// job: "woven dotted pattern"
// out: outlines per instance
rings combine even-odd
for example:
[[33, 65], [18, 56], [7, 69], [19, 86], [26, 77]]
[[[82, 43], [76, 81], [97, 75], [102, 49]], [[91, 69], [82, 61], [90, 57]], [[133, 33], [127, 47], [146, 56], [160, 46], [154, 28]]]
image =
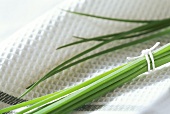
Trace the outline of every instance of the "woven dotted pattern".
[[[71, 4], [65, 3], [57, 6], [50, 11], [17, 32], [10, 38], [10, 42], [7, 41], [7, 45], [0, 52], [0, 90], [16, 97], [20, 96], [26, 89], [25, 88], [40, 78], [57, 65], [63, 61], [88, 48], [93, 45], [97, 44], [97, 42], [89, 43], [71, 47], [60, 50], [56, 50], [57, 47], [76, 40], [72, 37], [73, 35], [87, 37], [117, 32], [130, 29], [138, 25], [136, 24], [122, 23], [103, 20], [80, 16], [67, 13], [60, 10], [62, 8], [93, 14], [111, 17], [131, 19], [158, 19], [165, 18], [170, 16], [170, 5], [168, 0], [162, 0], [161, 2], [158, 0], [107, 0], [74, 0], [69, 3]], [[77, 65], [66, 70], [52, 77], [38, 85], [35, 89], [23, 98], [28, 100], [37, 97], [77, 84], [123, 63], [127, 62], [126, 57], [129, 56], [135, 56], [139, 55], [142, 49], [150, 48], [152, 46], [158, 41], [160, 41], [162, 46], [170, 41], [168, 36], [158, 38], [147, 42], [106, 54], [101, 56]], [[92, 102], [91, 105], [102, 105], [97, 110], [127, 111], [137, 111], [144, 107], [151, 102], [155, 100], [158, 95], [167, 88], [169, 87], [170, 78], [169, 77], [170, 71], [168, 67], [155, 71], [148, 75], [144, 75], [125, 85]], [[90, 54], [124, 43], [131, 41], [129, 40], [124, 40], [111, 43], [92, 52]], [[4, 103], [0, 103], [0, 107], [5, 107]]]

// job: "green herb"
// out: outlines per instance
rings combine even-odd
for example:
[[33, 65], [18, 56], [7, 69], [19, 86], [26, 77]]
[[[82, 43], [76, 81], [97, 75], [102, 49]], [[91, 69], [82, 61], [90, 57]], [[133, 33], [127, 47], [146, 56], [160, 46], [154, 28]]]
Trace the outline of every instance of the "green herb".
[[[66, 114], [76, 108], [77, 108], [94, 99], [98, 98], [103, 95], [119, 86], [123, 85], [124, 83], [128, 82], [139, 75], [147, 71], [147, 63], [145, 57], [142, 57], [138, 59], [130, 62], [118, 67], [111, 70], [91, 79], [84, 82], [76, 86], [71, 87], [61, 91], [42, 97], [29, 101], [19, 104], [0, 110], [0, 113], [8, 112], [12, 110], [17, 109], [21, 107], [28, 106], [28, 107], [21, 111], [16, 114], [22, 114], [26, 112], [34, 112], [34, 114], [49, 114], [47, 113], [54, 114], [59, 114], [57, 113]], [[170, 62], [170, 44], [168, 44], [153, 52], [154, 57], [155, 59], [155, 63], [156, 67], [158, 67], [169, 62]]]
[[[98, 16], [87, 14], [80, 13], [76, 12], [66, 11], [75, 14], [81, 15], [98, 18], [103, 19], [105, 19], [115, 21], [129, 22], [134, 23], [144, 23], [144, 24], [140, 26], [130, 30], [118, 33], [115, 33], [101, 36], [90, 38], [75, 37], [79, 39], [80, 40], [69, 44], [67, 44], [58, 48], [59, 49], [70, 46], [91, 41], [97, 41], [100, 43], [86, 50], [67, 60], [56, 67], [39, 80], [30, 86], [29, 86], [27, 90], [23, 95], [22, 93], [21, 97], [28, 93], [30, 91], [35, 87], [41, 82], [54, 75], [55, 74], [67, 69], [70, 67], [75, 65], [92, 58], [120, 49], [130, 46], [156, 38], [157, 38], [166, 34], [169, 34], [170, 30], [170, 29], [166, 29], [164, 28], [168, 28], [169, 26], [170, 19], [154, 20], [145, 21], [137, 20], [130, 20], [120, 19], [110, 18]], [[139, 36], [145, 35], [151, 33], [152, 33], [150, 36], [142, 38], [143, 39], [138, 39], [134, 41], [110, 48], [105, 50], [80, 59], [79, 58], [84, 55], [100, 47], [116, 40], [132, 38]], [[155, 31], [160, 31], [157, 33], [155, 33]], [[164, 29], [165, 29], [165, 30], [161, 30]]]
[[[145, 58], [141, 56], [141, 58], [123, 65], [113, 69], [100, 75], [86, 81], [80, 84], [60, 91], [44, 96], [28, 101], [12, 106], [0, 110], [0, 113], [4, 113], [23, 107], [28, 106], [24, 109], [17, 113], [22, 114], [26, 112], [38, 114], [54, 113], [54, 114], [58, 113], [65, 114], [81, 106], [90, 101], [103, 95], [119, 86], [123, 85], [124, 83], [128, 82], [139, 75], [147, 71], [147, 66]], [[33, 84], [28, 87], [26, 92], [21, 95], [21, 98], [30, 91], [40, 83], [53, 75], [69, 68], [75, 65], [98, 56], [111, 52], [127, 47], [131, 46], [150, 40], [157, 38], [170, 33], [170, 19], [154, 20], [133, 20], [121, 19], [111, 18], [81, 13], [78, 12], [66, 11], [73, 14], [91, 17], [100, 19], [104, 19], [112, 21], [116, 21], [132, 23], [139, 23], [143, 24], [135, 28], [126, 31], [99, 36], [94, 37], [90, 38], [86, 38], [75, 36], [74, 37], [78, 39], [78, 41], [67, 44], [60, 47], [58, 49], [64, 48], [70, 46], [77, 45], [81, 43], [92, 42], [99, 42], [98, 44], [78, 54], [58, 65], [39, 80]], [[158, 67], [170, 61], [170, 44], [167, 45], [154, 52], [154, 55], [156, 67]], [[134, 38], [135, 37], [142, 37], [128, 43], [126, 43], [116, 46], [111, 47], [107, 49], [90, 55], [83, 58], [81, 57], [92, 51], [99, 48], [104, 45], [106, 45], [111, 42], [118, 40]]]

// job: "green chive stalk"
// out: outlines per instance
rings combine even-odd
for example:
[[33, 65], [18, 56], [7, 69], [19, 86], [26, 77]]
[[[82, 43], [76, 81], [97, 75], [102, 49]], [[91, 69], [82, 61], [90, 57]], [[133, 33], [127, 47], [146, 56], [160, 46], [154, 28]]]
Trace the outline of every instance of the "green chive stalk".
[[[89, 14], [82, 13], [70, 11], [66, 11], [69, 13], [70, 13], [82, 16], [86, 16], [98, 19], [103, 19], [111, 21], [116, 21], [130, 23], [140, 23], [140, 25], [132, 29], [125, 31], [117, 33], [107, 34], [105, 35], [88, 38], [86, 38], [75, 36], [73, 36], [79, 40], [59, 47], [56, 49], [60, 49], [65, 48], [69, 46], [77, 45], [81, 43], [92, 42], [99, 42], [98, 44], [93, 46], [86, 50], [85, 50], [78, 54], [74, 56], [69, 59], [58, 65], [50, 71], [40, 79], [26, 88], [27, 90], [19, 97], [22, 97], [32, 90], [33, 89], [40, 83], [50, 77], [77, 64], [81, 63], [85, 61], [99, 56], [104, 54], [128, 47], [150, 40], [166, 35], [170, 33], [170, 27], [169, 29], [170, 23], [170, 18], [163, 19], [159, 20], [134, 20], [122, 19], [112, 18], [100, 16]], [[137, 39], [131, 42], [122, 44], [117, 46], [112, 47], [100, 52], [92, 54], [83, 58], [80, 58], [83, 56], [111, 42], [115, 42], [117, 40], [128, 39], [138, 37], [142, 37], [141, 39]], [[148, 35], [147, 37], [143, 35]]]
[[[99, 94], [97, 93], [108, 87], [112, 85], [113, 85], [114, 88], [116, 82], [121, 83], [118, 81], [120, 81], [132, 76], [133, 78], [129, 78], [127, 79], [132, 79], [134, 78], [140, 74], [146, 72], [147, 70], [147, 64], [145, 59], [144, 57], [137, 60], [130, 63], [129, 63], [123, 67], [98, 80], [74, 93], [73, 93], [67, 97], [66, 97], [61, 100], [50, 105], [35, 113], [35, 114], [46, 113], [63, 113], [63, 111], [67, 111], [69, 107], [72, 107], [72, 105], [76, 105], [81, 102], [81, 100], [85, 99], [95, 94], [100, 96], [107, 93]], [[169, 57], [170, 51], [170, 46], [169, 48], [165, 48], [165, 50], [161, 50], [154, 54], [155, 62], [156, 67], [160, 66], [168, 62], [170, 62], [170, 55]], [[86, 103], [88, 102], [87, 100]], [[157, 54], [158, 56], [156, 56]], [[158, 54], [159, 52], [159, 55]]]
[[[26, 102], [30, 105], [28, 105], [28, 107], [21, 111], [16, 114], [22, 114], [28, 112], [33, 111], [34, 114], [59, 114], [57, 113], [65, 114], [89, 102], [94, 99], [98, 98], [103, 95], [112, 90], [128, 82], [136, 77], [141, 74], [147, 71], [147, 63], [145, 57], [142, 57], [138, 59], [127, 63], [123, 65], [113, 69], [98, 76], [84, 82], [78, 85], [58, 92], [59, 93], [54, 93], [48, 96], [48, 95], [44, 97], [45, 98], [40, 100], [42, 101], [36, 101], [29, 104], [29, 100]], [[155, 61], [155, 66], [158, 67], [169, 62], [170, 62], [170, 44], [168, 44], [153, 52], [154, 57]], [[21, 107], [26, 106], [24, 103], [22, 103], [0, 110], [0, 113], [3, 113], [8, 112]]]

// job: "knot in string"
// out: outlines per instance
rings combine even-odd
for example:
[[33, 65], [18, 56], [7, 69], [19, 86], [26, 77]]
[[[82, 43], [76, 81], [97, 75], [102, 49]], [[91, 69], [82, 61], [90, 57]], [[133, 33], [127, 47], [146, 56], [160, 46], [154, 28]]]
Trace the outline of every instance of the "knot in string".
[[[137, 59], [141, 57], [145, 56], [148, 66], [148, 72], [152, 71], [151, 70], [150, 60], [151, 58], [152, 65], [153, 71], [155, 69], [155, 65], [154, 58], [152, 52], [160, 43], [161, 42], [157, 42], [154, 46], [149, 49], [146, 49], [141, 51], [141, 55], [136, 57], [127, 57], [128, 60], [132, 60]], [[148, 58], [150, 57], [150, 59]]]

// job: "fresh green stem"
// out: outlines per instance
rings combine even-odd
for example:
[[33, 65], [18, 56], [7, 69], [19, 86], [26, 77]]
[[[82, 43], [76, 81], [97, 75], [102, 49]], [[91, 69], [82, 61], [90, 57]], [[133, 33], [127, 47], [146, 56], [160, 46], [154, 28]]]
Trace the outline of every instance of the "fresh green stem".
[[58, 91], [58, 92], [53, 93], [40, 97], [36, 98], [32, 100], [31, 100], [21, 103], [8, 107], [1, 110], [0, 109], [0, 113], [3, 113], [11, 111], [16, 109], [19, 108], [26, 106], [31, 105], [35, 103], [50, 97], [62, 91]]
[[[82, 100], [76, 103], [70, 107], [67, 108], [67, 110], [63, 110], [60, 114], [68, 114], [68, 112], [70, 112], [79, 107], [93, 100], [98, 98], [107, 93], [110, 91], [111, 91], [115, 89], [120, 86], [121, 86], [126, 83], [132, 80], [132, 78], [133, 80], [135, 76], [143, 72], [144, 72], [145, 69], [144, 68], [140, 70], [133, 75], [132, 75], [121, 80], [111, 85], [106, 88], [105, 88], [98, 92], [86, 98], [85, 98]], [[57, 110], [55, 110], [54, 111], [49, 113], [54, 114], [52, 113], [57, 114], [54, 112]]]
[[[58, 66], [55, 68], [50, 72], [42, 78], [39, 80], [25, 92], [22, 96], [23, 96], [33, 89], [36, 86], [42, 81], [43, 81], [48, 78], [55, 74], [64, 70], [70, 67], [82, 62], [98, 56], [101, 55], [111, 52], [115, 51], [119, 49], [120, 49], [134, 45], [144, 42], [149, 40], [154, 39], [166, 34], [170, 33], [170, 29], [167, 29], [158, 33], [156, 33], [147, 37], [140, 39], [127, 43], [117, 46], [110, 48], [100, 52], [94, 54], [78, 60], [69, 64], [68, 63], [73, 60], [75, 59], [73, 58], [72, 58], [69, 60], [64, 62], [64, 64], [68, 64], [62, 67], [62, 64], [60, 65], [61, 67], [60, 69]], [[80, 57], [82, 55], [77, 54], [79, 55], [76, 55], [76, 58]], [[98, 45], [100, 48], [101, 43], [100, 45]], [[84, 51], [83, 54], [85, 54]], [[91, 49], [90, 51], [92, 51]]]
[[[170, 19], [166, 19], [160, 22], [154, 22], [149, 24], [145, 24], [130, 30], [123, 32], [109, 34], [95, 37], [90, 38], [91, 40], [92, 38], [96, 40], [98, 39], [109, 38], [109, 37], [122, 36], [133, 34], [139, 32], [148, 30], [161, 25], [164, 24], [166, 24], [170, 22]], [[114, 39], [119, 39], [117, 37]]]
[[21, 95], [22, 98], [25, 94], [26, 94], [32, 89], [36, 86], [42, 81], [46, 79], [46, 77], [49, 77], [55, 74], [56, 74], [57, 70], [61, 67], [76, 59], [80, 57], [81, 56], [85, 55], [85, 54], [90, 52], [94, 50], [95, 49], [96, 49], [101, 46], [107, 43], [110, 43], [108, 42], [103, 42], [99, 44], [98, 43], [95, 47], [94, 45], [93, 47], [82, 52], [77, 55], [76, 55], [73, 57], [67, 60], [56, 67], [52, 70], [39, 80], [37, 82], [30, 86], [29, 87], [26, 92]]
[[[30, 109], [30, 110], [34, 108], [38, 107], [52, 101], [57, 99], [58, 98], [63, 97], [65, 95], [67, 95], [74, 91], [78, 90], [79, 91], [78, 89], [85, 87], [86, 89], [87, 85], [90, 85], [95, 83], [99, 83], [96, 81], [101, 80], [102, 80], [106, 81], [106, 83], [101, 85], [105, 85], [109, 84], [109, 82], [107, 80], [109, 79], [109, 74], [113, 80], [113, 81], [110, 79], [110, 84], [119, 82], [121, 80], [126, 77], [128, 77], [124, 75], [132, 75], [130, 74], [137, 71], [135, 70], [140, 70], [135, 68], [141, 68], [141, 65], [139, 64], [143, 64], [144, 61], [146, 61], [143, 57], [143, 61], [142, 59], [135, 62], [136, 61], [133, 61], [122, 66], [118, 67], [98, 76], [91, 79], [79, 85], [75, 86], [72, 87], [62, 91], [54, 94], [50, 96], [49, 95], [47, 99], [47, 96], [41, 97], [42, 99], [43, 97], [42, 101], [46, 101], [48, 102], [43, 102], [39, 101], [43, 104], [40, 104], [36, 105], [37, 106]], [[154, 54], [155, 62], [157, 67], [160, 65], [156, 63], [158, 62], [156, 61], [164, 60], [164, 64], [165, 63], [168, 61], [170, 61], [170, 59], [166, 59], [169, 57], [170, 53], [170, 44], [168, 44], [155, 51]], [[119, 74], [118, 71], [119, 73], [121, 69], [126, 72], [123, 74]], [[3, 108], [0, 112], [3, 113], [3, 112], [12, 111], [10, 110], [3, 110]], [[110, 75], [114, 75], [114, 74], [118, 75], [114, 78], [113, 76]], [[61, 95], [62, 96], [54, 97], [57, 95]], [[22, 105], [17, 105], [23, 107], [23, 102]], [[53, 99], [49, 100], [49, 98], [51, 98], [53, 97]], [[138, 66], [134, 66], [135, 63]], [[103, 83], [103, 81], [99, 81], [102, 83]], [[97, 87], [101, 87], [103, 86], [99, 86]], [[31, 104], [35, 104], [35, 101], [34, 103]], [[15, 105], [14, 108], [16, 109]], [[34, 106], [36, 106], [35, 105], [31, 105]], [[61, 107], [60, 111], [62, 109]], [[145, 65], [146, 67], [146, 62]], [[97, 84], [93, 85], [94, 86]], [[92, 87], [87, 87], [90, 88]], [[60, 94], [63, 93], [65, 94]], [[79, 99], [78, 97], [77, 100]], [[36, 100], [31, 100], [34, 101]], [[62, 101], [57, 101], [60, 102]], [[50, 104], [49, 106], [51, 107]], [[24, 112], [19, 112], [22, 113]], [[66, 98], [62, 98], [64, 99]], [[132, 69], [129, 69], [130, 68]], [[129, 71], [131, 72], [128, 72]]]
[[[137, 76], [141, 74], [146, 71], [146, 68], [142, 68], [142, 69], [132, 75], [125, 78], [116, 83], [112, 84], [113, 85], [106, 87], [108, 88], [105, 88], [98, 92], [92, 95], [87, 97], [71, 106], [72, 107], [69, 107], [65, 110], [63, 110], [59, 113], [62, 114], [68, 114], [68, 112], [72, 111], [77, 108], [93, 100], [98, 98], [107, 93], [110, 91], [111, 91], [116, 88], [123, 85], [124, 84], [131, 81], [133, 79]], [[168, 62], [170, 62], [170, 56], [168, 56], [165, 58], [160, 60], [156, 63], [159, 67], [160, 66]], [[55, 114], [55, 111], [54, 111], [49, 114], [53, 114], [53, 113]]]
[[82, 82], [82, 83], [72, 87], [65, 89], [61, 91], [50, 94], [47, 95], [42, 97], [38, 98], [28, 101], [12, 106], [6, 108], [1, 110], [0, 112], [8, 112], [18, 108], [23, 107], [25, 106], [34, 104], [38, 102], [39, 101], [41, 101], [45, 99], [55, 95], [59, 93], [65, 96], [66, 95], [69, 93], [73, 92], [79, 89], [88, 85], [89, 84], [90, 84], [95, 81], [105, 76], [106, 75], [110, 74], [110, 73], [115, 71], [124, 66], [125, 65], [121, 65], [121, 66], [115, 68], [100, 75], [90, 79], [84, 82]]
[[[43, 114], [48, 113], [54, 110], [58, 110], [54, 113], [58, 113], [64, 109], [70, 107], [68, 106], [74, 105], [74, 103], [79, 101], [83, 99], [87, 96], [89, 96], [100, 90], [105, 88], [113, 83], [115, 83], [121, 79], [121, 78], [125, 78], [124, 77], [132, 74], [132, 72], [128, 72], [124, 73], [120, 76], [120, 70], [119, 72], [120, 68], [119, 70], [112, 73], [96, 81], [89, 85], [74, 93], [68, 96], [68, 97], [57, 102], [52, 104], [53, 105], [48, 106], [34, 114], [42, 113]], [[133, 70], [133, 73], [138, 71], [140, 67], [132, 67], [135, 68], [130, 70]], [[116, 75], [112, 74], [115, 73]]]
[[[169, 24], [167, 24], [170, 20], [170, 19], [166, 19], [168, 20], [165, 20], [161, 22], [156, 22], [149, 24], [144, 25], [134, 28], [134, 29], [123, 32], [110, 34], [105, 35], [101, 36], [94, 37], [90, 38], [84, 38], [76, 36], [73, 36], [82, 40], [78, 41], [77, 41], [61, 46], [58, 48], [56, 49], [59, 49], [74, 45], [87, 42], [92, 41], [107, 41], [109, 37], [110, 42], [111, 41], [122, 39], [132, 38], [134, 37], [141, 36], [141, 35], [150, 33], [156, 30], [159, 30], [165, 28], [169, 26]], [[138, 34], [138, 35], [135, 34], [139, 33]], [[127, 35], [129, 36], [126, 36]]]
[[[92, 17], [96, 18], [109, 20], [116, 21], [124, 22], [137, 23], [149, 23], [158, 21], [158, 20], [147, 20], [149, 21], [145, 20], [136, 20], [124, 19], [112, 18], [100, 16], [94, 15], [83, 13], [66, 10], [62, 10], [68, 12], [69, 13], [76, 14], [84, 16]], [[159, 22], [160, 21], [162, 20], [159, 20]]]
[[[146, 72], [147, 71], [146, 62], [144, 64], [143, 62], [147, 60], [141, 59], [138, 60], [133, 62], [133, 63], [125, 65], [125, 66], [110, 74], [96, 81], [82, 89], [77, 91], [77, 92], [72, 94], [65, 98], [41, 110], [34, 114], [42, 113], [43, 114], [51, 112], [49, 111], [58, 110], [54, 112], [57, 113], [59, 113], [61, 110], [61, 112], [68, 109], [67, 108], [79, 102], [83, 99], [90, 96], [96, 92], [100, 90], [105, 88], [110, 85], [127, 77], [134, 74], [135, 73], [139, 71], [139, 69], [143, 68], [145, 65], [145, 69], [142, 73]], [[170, 56], [168, 55], [162, 58], [159, 57], [159, 59], [155, 60], [156, 67], [157, 67], [168, 62], [170, 62]], [[136, 74], [135, 76], [137, 76]]]
[[110, 73], [115, 71], [119, 69], [125, 65], [121, 65], [123, 66], [120, 66], [111, 70], [100, 75], [86, 81], [81, 83], [82, 84], [79, 84], [75, 86], [71, 87], [68, 89], [64, 90], [59, 93], [49, 97], [46, 99], [34, 104], [34, 105], [31, 106], [25, 109], [18, 114], [21, 114], [25, 112], [38, 106], [40, 106], [53, 100], [57, 99], [61, 97], [69, 94], [88, 85], [105, 76], [106, 75], [110, 74]]

